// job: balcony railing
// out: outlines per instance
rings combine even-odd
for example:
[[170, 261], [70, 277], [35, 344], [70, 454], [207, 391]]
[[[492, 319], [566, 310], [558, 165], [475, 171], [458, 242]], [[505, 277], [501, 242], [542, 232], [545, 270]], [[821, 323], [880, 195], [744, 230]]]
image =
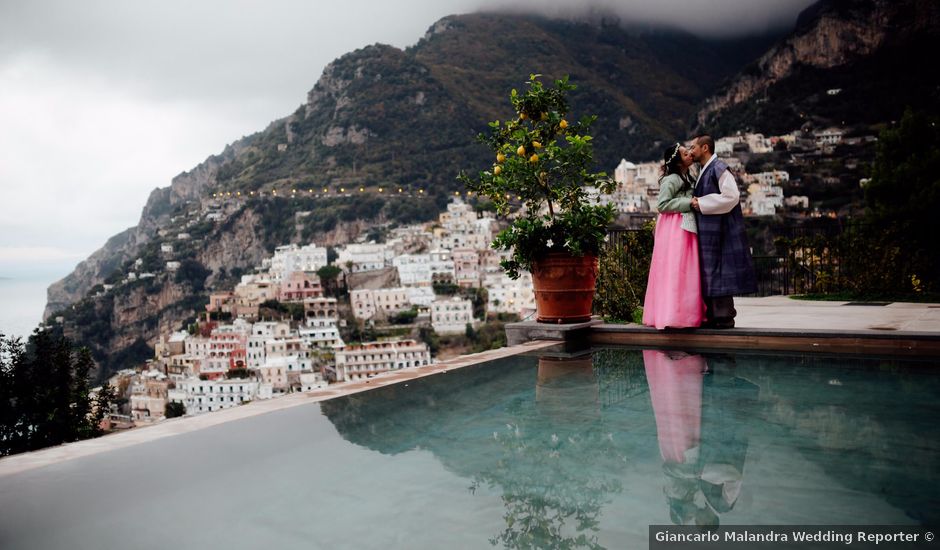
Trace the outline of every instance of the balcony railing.
[[[909, 281], [902, 280], [906, 272], [917, 273], [915, 267], [904, 265], [907, 259], [897, 253], [897, 247], [892, 245], [891, 228], [856, 222], [847, 223], [836, 220], [828, 223], [795, 227], [776, 227], [772, 229], [773, 241], [769, 253], [754, 253], [753, 258], [759, 291], [752, 296], [765, 296], [849, 291], [859, 294], [885, 292], [910, 292]], [[651, 237], [649, 229], [616, 229], [608, 232], [608, 243], [601, 255], [609, 254], [616, 249], [625, 253], [619, 255], [619, 265], [628, 272], [648, 269]], [[887, 274], [872, 277], [873, 272], [886, 272], [885, 265], [891, 265], [894, 276]]]

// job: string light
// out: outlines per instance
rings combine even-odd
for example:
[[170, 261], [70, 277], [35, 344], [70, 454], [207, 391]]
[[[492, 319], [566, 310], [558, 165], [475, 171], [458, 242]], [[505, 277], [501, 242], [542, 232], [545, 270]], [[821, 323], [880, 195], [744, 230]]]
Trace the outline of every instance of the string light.
[[[228, 191], [226, 192], [214, 192], [210, 195], [212, 198], [221, 199], [228, 197], [243, 197], [242, 191]], [[454, 191], [453, 195], [457, 197], [465, 196], [470, 198], [473, 194], [472, 191], [467, 190], [463, 191]], [[245, 196], [262, 196], [266, 193], [263, 189], [257, 191], [252, 190], [244, 193]], [[408, 190], [408, 194], [415, 194], [424, 195], [425, 191], [422, 187], [416, 190], [412, 189]], [[318, 197], [320, 189], [309, 188], [305, 192]], [[514, 199], [523, 200], [522, 195], [514, 196], [507, 194], [505, 196], [506, 200], [512, 200]], [[385, 193], [386, 187], [376, 187], [372, 192]], [[276, 187], [269, 190], [269, 194], [276, 197], [279, 193]], [[340, 187], [334, 192], [348, 194], [346, 187]], [[321, 192], [325, 195], [330, 192], [330, 187], [323, 187]], [[398, 187], [396, 191], [400, 194], [404, 194], [406, 190], [402, 187]], [[359, 192], [364, 193], [369, 191], [364, 187], [359, 187]], [[298, 189], [292, 188], [289, 192], [294, 195], [298, 193]], [[282, 194], [287, 192], [287, 189], [282, 189]], [[303, 193], [304, 189], [300, 188], [299, 192]], [[388, 192], [394, 192], [390, 188]]]

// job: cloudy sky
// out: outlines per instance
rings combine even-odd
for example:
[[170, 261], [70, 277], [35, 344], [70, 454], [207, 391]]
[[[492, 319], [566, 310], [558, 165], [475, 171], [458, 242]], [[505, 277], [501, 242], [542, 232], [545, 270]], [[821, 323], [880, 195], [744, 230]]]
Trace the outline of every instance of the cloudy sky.
[[671, 24], [699, 34], [745, 34], [790, 25], [811, 0], [614, 0], [601, 1], [467, 0], [346, 0], [339, 2], [288, 0], [162, 0], [158, 2], [130, 0], [1, 0], [0, 5], [0, 275], [55, 269], [62, 276], [116, 233], [136, 223], [150, 190], [169, 185], [172, 176], [191, 168], [232, 141], [259, 130], [299, 106], [329, 60], [376, 41], [402, 47], [414, 44], [437, 19], [450, 14], [503, 8], [556, 15], [585, 10], [614, 11], [622, 20]]

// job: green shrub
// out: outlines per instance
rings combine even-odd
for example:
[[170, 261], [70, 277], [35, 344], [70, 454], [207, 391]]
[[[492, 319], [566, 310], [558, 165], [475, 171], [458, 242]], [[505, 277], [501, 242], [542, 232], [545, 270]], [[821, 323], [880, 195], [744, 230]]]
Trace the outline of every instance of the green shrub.
[[642, 323], [642, 309], [652, 253], [653, 234], [651, 222], [642, 230], [624, 232], [606, 246], [600, 258], [596, 293], [594, 303], [594, 311], [609, 321]]

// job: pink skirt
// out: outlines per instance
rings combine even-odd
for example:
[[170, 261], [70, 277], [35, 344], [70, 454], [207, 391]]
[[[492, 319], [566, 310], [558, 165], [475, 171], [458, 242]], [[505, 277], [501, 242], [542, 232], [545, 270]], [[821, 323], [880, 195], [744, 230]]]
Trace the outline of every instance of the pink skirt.
[[680, 227], [682, 219], [681, 213], [668, 212], [659, 214], [656, 226], [653, 251], [643, 311], [643, 324], [660, 329], [668, 327], [676, 328], [699, 327], [704, 320], [705, 308], [701, 292], [701, 281], [697, 235], [684, 230]]

